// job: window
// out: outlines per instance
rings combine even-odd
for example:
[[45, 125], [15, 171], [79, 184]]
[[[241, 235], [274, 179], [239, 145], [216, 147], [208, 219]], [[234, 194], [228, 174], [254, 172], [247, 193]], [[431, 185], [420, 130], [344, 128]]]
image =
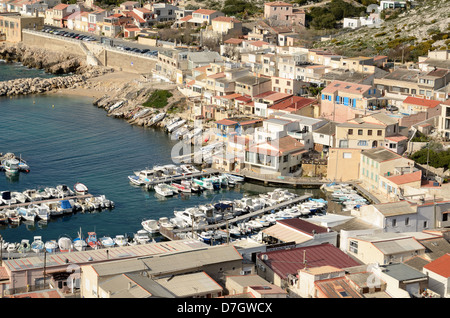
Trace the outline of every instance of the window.
[[356, 254], [358, 253], [358, 241], [352, 241], [354, 240], [350, 241], [349, 247], [349, 251]]
[[351, 159], [352, 157], [352, 153], [344, 152], [343, 154], [343, 158], [346, 159]]
[[408, 216], [405, 220], [405, 225], [408, 226], [409, 224], [409, 218]]
[[392, 220], [392, 227], [396, 227], [397, 226], [397, 222], [395, 218], [393, 219]]
[[368, 144], [369, 143], [365, 140], [362, 140], [358, 141], [357, 145], [360, 146], [367, 146]]
[[372, 134], [372, 130], [368, 130], [367, 133], [370, 137]]
[[348, 135], [353, 135], [353, 129], [348, 129]]
[[363, 130], [362, 129], [358, 129], [358, 135], [363, 135]]
[[382, 136], [382, 130], [377, 130], [377, 136]]

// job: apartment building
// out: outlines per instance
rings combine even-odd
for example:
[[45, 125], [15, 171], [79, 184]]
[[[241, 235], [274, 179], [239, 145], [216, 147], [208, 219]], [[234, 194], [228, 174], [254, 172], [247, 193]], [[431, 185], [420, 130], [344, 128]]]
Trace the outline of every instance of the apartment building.
[[369, 85], [365, 85], [357, 83], [338, 81], [333, 81], [323, 89], [321, 93], [321, 115], [327, 119], [342, 123], [351, 119], [355, 118], [357, 114], [364, 114], [366, 109], [373, 109], [379, 106], [383, 102], [378, 99], [382, 96], [380, 90]]
[[446, 140], [450, 140], [450, 99], [448, 99], [448, 100], [442, 103], [441, 106], [441, 113], [439, 117], [439, 120], [438, 129], [440, 133]]
[[371, 191], [376, 190], [381, 193], [381, 189], [386, 187], [385, 183], [382, 182], [381, 177], [388, 177], [396, 175], [400, 175], [407, 171], [411, 171], [412, 167], [414, 167], [414, 161], [406, 158], [398, 154], [383, 147], [379, 147], [377, 148], [362, 150], [359, 171], [359, 178], [365, 187], [367, 189]]
[[44, 17], [36, 17], [22, 16], [18, 13], [12, 12], [10, 13], [0, 13], [0, 36], [2, 33], [5, 37], [5, 40], [11, 42], [22, 42], [22, 30], [24, 29], [41, 30], [44, 25]]

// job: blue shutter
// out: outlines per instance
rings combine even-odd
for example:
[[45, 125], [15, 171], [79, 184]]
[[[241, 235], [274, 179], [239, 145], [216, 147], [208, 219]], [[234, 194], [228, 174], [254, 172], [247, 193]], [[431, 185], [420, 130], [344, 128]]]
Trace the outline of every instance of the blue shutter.
[[330, 94], [328, 97], [329, 102], [330, 101], [332, 101], [332, 96]]
[[344, 97], [344, 105], [347, 106], [349, 105], [349, 98], [348, 97]]
[[353, 99], [353, 108], [357, 107], [356, 106], [356, 99]]
[[340, 103], [340, 100], [338, 95], [337, 94], [335, 102], [338, 104]]
[[326, 99], [325, 98], [325, 94], [322, 94], [322, 100]]

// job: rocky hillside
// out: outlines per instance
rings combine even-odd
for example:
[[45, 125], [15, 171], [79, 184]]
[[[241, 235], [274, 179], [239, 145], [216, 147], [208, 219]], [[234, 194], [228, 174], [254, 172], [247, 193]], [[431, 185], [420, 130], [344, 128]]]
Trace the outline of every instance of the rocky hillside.
[[425, 1], [418, 1], [416, 6], [400, 13], [391, 12], [390, 16], [387, 14], [383, 23], [379, 28], [373, 28], [363, 27], [356, 30], [350, 30], [343, 32], [330, 40], [315, 43], [314, 47], [328, 50], [348, 56], [369, 55], [387, 55], [393, 60], [400, 61], [402, 53], [405, 61], [409, 60], [414, 61], [419, 56], [427, 54], [428, 50], [443, 49], [450, 49], [450, 0], [427, 0]]

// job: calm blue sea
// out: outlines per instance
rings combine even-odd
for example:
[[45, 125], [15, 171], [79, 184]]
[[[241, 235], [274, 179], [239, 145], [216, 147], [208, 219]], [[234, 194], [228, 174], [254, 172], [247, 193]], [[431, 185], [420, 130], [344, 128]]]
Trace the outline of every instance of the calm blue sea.
[[[88, 231], [96, 231], [99, 236], [108, 235], [127, 234], [131, 235], [141, 228], [141, 220], [149, 218], [157, 219], [163, 216], [172, 217], [174, 210], [209, 202], [213, 202], [223, 198], [231, 199], [240, 198], [245, 194], [256, 194], [273, 189], [250, 183], [246, 183], [234, 189], [217, 192], [205, 192], [199, 195], [181, 196], [161, 200], [155, 194], [130, 184], [127, 177], [135, 171], [158, 164], [172, 163], [170, 155], [175, 142], [161, 130], [133, 126], [121, 119], [107, 117], [105, 111], [92, 105], [92, 98], [68, 97], [57, 95], [36, 95], [8, 98], [0, 96], [0, 153], [11, 152], [22, 157], [30, 166], [30, 173], [20, 173], [16, 179], [9, 179], [4, 172], [0, 172], [0, 190], [23, 191], [30, 188], [40, 188], [65, 184], [71, 187], [78, 181], [87, 185], [91, 193], [104, 195], [115, 202], [115, 209], [91, 213], [78, 213], [52, 219], [46, 225], [37, 222], [33, 225], [5, 226], [0, 227], [0, 233], [7, 242], [18, 242], [22, 239], [31, 239], [38, 234], [45, 240], [57, 239], [62, 235], [76, 236], [80, 228], [85, 236]], [[18, 77], [48, 76], [40, 71], [32, 70], [16, 65], [0, 63], [0, 81]], [[296, 190], [298, 194], [305, 190]]]

